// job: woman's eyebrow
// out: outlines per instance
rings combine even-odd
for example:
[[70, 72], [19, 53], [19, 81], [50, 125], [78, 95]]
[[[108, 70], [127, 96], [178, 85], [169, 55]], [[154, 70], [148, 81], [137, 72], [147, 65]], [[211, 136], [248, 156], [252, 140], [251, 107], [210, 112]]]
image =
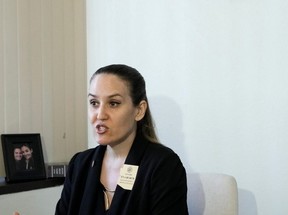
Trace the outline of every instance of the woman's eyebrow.
[[120, 94], [116, 93], [117, 94], [113, 94], [109, 96], [109, 98], [118, 97], [124, 97]]
[[[121, 94], [117, 93], [107, 96], [110, 98], [117, 97], [123, 97]], [[89, 92], [88, 97], [90, 96], [96, 98], [94, 97], [98, 97], [95, 95], [90, 93]]]

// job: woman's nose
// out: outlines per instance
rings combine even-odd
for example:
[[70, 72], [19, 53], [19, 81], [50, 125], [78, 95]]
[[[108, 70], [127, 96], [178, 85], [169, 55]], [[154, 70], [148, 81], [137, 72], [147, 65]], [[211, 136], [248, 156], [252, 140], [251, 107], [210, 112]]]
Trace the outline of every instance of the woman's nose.
[[97, 115], [97, 119], [102, 120], [107, 118], [107, 111], [105, 106], [104, 105], [100, 105], [98, 109]]

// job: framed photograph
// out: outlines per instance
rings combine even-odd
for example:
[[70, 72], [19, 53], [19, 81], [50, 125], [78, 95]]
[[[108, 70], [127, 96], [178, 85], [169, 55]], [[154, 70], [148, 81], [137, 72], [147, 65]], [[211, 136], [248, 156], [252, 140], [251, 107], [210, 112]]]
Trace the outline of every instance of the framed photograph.
[[46, 173], [43, 155], [41, 140], [40, 134], [36, 133], [34, 134], [2, 134], [1, 137], [3, 153], [4, 162], [6, 175], [6, 181], [9, 182], [25, 181], [42, 179], [46, 178]]

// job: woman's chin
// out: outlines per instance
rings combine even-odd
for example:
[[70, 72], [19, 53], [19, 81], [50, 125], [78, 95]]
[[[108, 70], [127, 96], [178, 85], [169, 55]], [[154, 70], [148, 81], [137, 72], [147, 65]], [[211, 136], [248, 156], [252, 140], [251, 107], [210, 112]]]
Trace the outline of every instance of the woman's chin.
[[95, 138], [97, 143], [100, 145], [101, 145], [105, 146], [109, 144], [108, 142], [102, 139], [96, 138]]

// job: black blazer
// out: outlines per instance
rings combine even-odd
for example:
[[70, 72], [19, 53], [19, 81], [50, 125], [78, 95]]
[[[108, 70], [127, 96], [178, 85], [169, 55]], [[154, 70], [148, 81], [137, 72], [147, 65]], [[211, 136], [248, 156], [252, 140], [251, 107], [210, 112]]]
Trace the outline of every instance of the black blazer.
[[100, 182], [100, 177], [102, 162], [106, 146], [100, 146], [74, 155], [70, 162], [61, 197], [57, 204], [55, 214], [58, 215], [110, 215], [188, 215], [187, 202], [187, 191], [186, 172], [178, 156], [170, 149], [160, 144], [151, 143], [137, 136], [126, 159], [125, 164], [138, 165], [139, 167], [134, 185], [132, 190], [126, 190], [117, 185], [116, 189], [109, 211], [105, 211], [104, 206], [104, 197], [102, 184]]

